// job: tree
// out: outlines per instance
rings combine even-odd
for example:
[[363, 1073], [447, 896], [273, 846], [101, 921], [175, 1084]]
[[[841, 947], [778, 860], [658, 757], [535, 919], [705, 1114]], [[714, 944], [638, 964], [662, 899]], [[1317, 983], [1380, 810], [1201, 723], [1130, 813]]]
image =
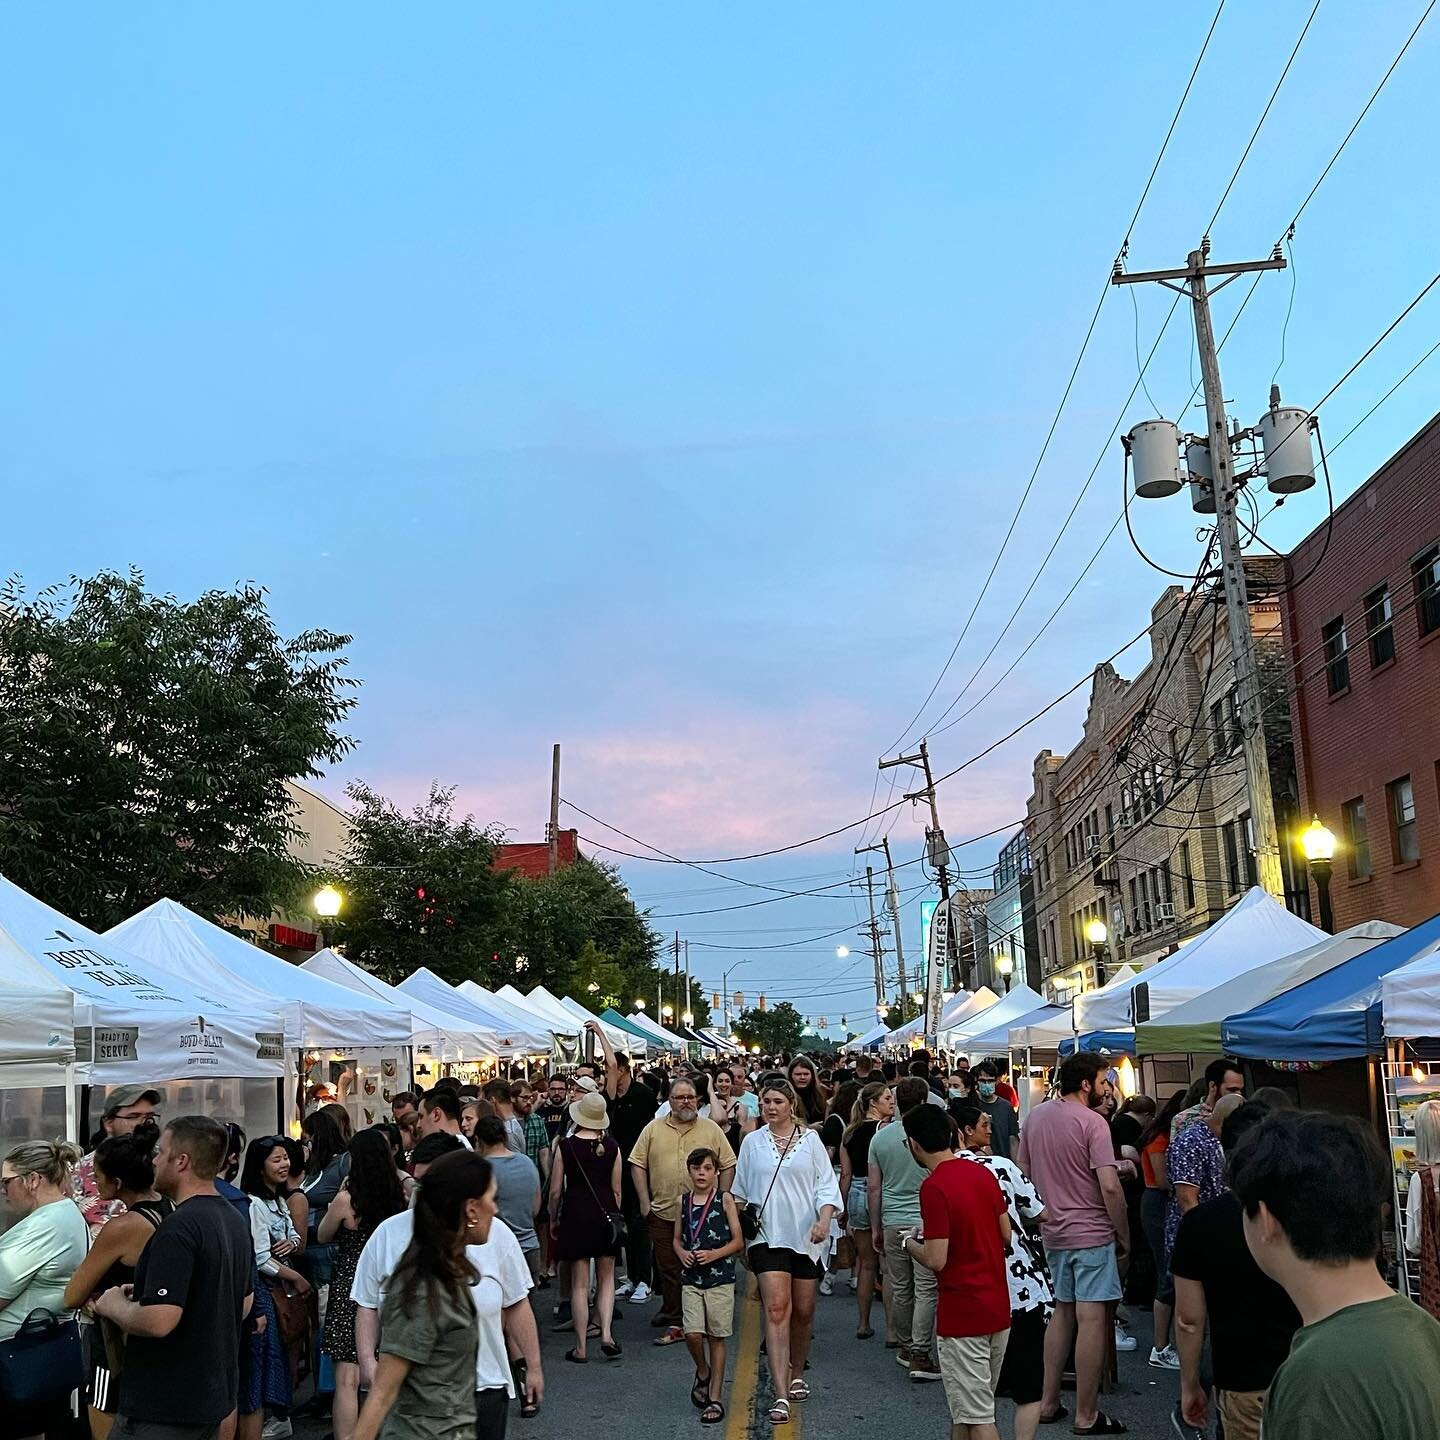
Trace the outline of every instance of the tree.
[[758, 1044], [764, 1054], [796, 1051], [801, 1048], [801, 1037], [805, 1024], [803, 1017], [789, 1001], [782, 1001], [764, 1011], [754, 1008], [743, 1011], [734, 1026], [735, 1033], [747, 1047]]
[[486, 985], [497, 984], [496, 942], [501, 930], [509, 878], [493, 869], [499, 833], [479, 826], [471, 815], [455, 817], [454, 790], [432, 782], [427, 799], [407, 813], [363, 783], [354, 782], [346, 790], [354, 805], [346, 853], [335, 874], [347, 900], [332, 928], [350, 958], [393, 983], [426, 966], [452, 984], [477, 977]]
[[141, 573], [106, 573], [27, 595], [15, 579], [0, 587], [0, 873], [93, 928], [105, 929], [166, 895], [208, 916], [266, 916], [300, 896], [309, 876], [289, 852], [300, 834], [284, 782], [318, 776], [317, 762], [337, 762], [354, 743], [338, 729], [353, 702], [342, 652], [351, 637], [313, 629], [286, 640], [276, 632], [259, 586], [207, 592], [191, 603], [147, 593]]

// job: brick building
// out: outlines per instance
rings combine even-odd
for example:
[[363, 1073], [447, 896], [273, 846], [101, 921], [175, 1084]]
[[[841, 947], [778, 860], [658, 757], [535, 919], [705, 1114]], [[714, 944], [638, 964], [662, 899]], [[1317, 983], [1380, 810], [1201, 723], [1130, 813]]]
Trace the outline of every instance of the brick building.
[[1440, 911], [1440, 420], [1437, 415], [1334, 512], [1333, 526], [1320, 526], [1289, 556], [1292, 583], [1283, 600], [1290, 701], [1303, 816], [1317, 814], [1340, 839], [1331, 889], [1337, 930], [1369, 918], [1410, 926]]
[[[537, 842], [504, 843], [497, 846], [493, 869], [514, 872], [531, 879], [543, 878], [549, 874], [549, 840]], [[557, 869], [567, 869], [574, 865], [579, 855], [577, 830], [563, 829], [557, 832]]]
[[[1096, 668], [1082, 740], [1066, 755], [1042, 751], [1036, 760], [1026, 822], [1041, 977], [1047, 997], [1062, 1001], [1104, 982], [1121, 962], [1148, 966], [1209, 925], [1255, 883], [1256, 866], [1223, 597], [1210, 588], [1187, 603], [1184, 590], [1171, 586], [1152, 609], [1149, 663], [1130, 681], [1107, 663]], [[1282, 834], [1295, 827], [1297, 793], [1283, 676], [1285, 656], [1277, 591], [1284, 562], [1247, 560], [1252, 619], [1265, 701], [1265, 727], [1276, 810]], [[1309, 903], [1290, 853], [1281, 853], [1289, 901], [1302, 912]], [[1086, 923], [1099, 919], [1108, 927], [1107, 948], [1097, 955], [1085, 935]]]

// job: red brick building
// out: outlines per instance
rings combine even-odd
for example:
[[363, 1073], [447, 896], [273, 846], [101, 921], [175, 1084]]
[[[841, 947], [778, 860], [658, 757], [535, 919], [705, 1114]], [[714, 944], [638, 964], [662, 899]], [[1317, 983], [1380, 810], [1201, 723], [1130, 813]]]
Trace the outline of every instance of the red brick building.
[[1440, 911], [1440, 421], [1438, 414], [1335, 512], [1328, 548], [1323, 524], [1289, 556], [1293, 587], [1284, 598], [1284, 624], [1290, 676], [1293, 737], [1304, 817], [1317, 813], [1339, 839], [1331, 894], [1337, 930], [1372, 917], [1410, 926]]
[[[514, 871], [528, 878], [544, 878], [549, 872], [549, 846], [547, 841], [511, 843], [498, 846], [493, 868], [500, 871]], [[578, 833], [573, 828], [558, 831], [557, 848], [557, 869], [564, 869], [575, 865], [578, 855]]]

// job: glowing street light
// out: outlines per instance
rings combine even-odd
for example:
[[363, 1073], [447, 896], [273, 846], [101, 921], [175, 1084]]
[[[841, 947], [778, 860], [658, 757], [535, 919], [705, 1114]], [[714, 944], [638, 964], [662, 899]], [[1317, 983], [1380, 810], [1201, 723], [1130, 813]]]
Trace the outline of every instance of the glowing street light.
[[1333, 933], [1334, 925], [1330, 894], [1330, 883], [1337, 844], [1335, 835], [1315, 816], [1310, 824], [1301, 834], [1301, 845], [1318, 892], [1320, 927], [1328, 933]]
[[646, 1007], [646, 1000], [642, 997], [636, 999], [634, 1003], [635, 1009], [643, 1012]]
[[836, 947], [835, 953], [838, 958], [843, 959], [848, 958], [851, 952], [848, 946], [843, 944]]
[[694, 1016], [692, 1012], [688, 1010], [681, 1014], [681, 1022], [684, 1026], [688, 1027], [694, 1023]]
[[661, 1011], [662, 1017], [668, 1021], [674, 1016], [673, 1007], [669, 1004], [663, 1004]]
[[336, 887], [327, 884], [314, 894], [311, 904], [314, 912], [320, 919], [332, 919], [338, 916], [343, 903], [343, 895]]

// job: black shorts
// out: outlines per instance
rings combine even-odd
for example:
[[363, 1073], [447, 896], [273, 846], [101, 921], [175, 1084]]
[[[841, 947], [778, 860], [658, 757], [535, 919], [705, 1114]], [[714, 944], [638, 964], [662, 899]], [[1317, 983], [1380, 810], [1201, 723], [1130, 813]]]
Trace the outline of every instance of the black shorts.
[[818, 1281], [822, 1273], [819, 1263], [793, 1250], [758, 1243], [748, 1248], [747, 1263], [751, 1271], [756, 1274], [771, 1273], [788, 1273], [792, 1279]]
[[1043, 1307], [1012, 1313], [1010, 1330], [996, 1391], [997, 1395], [1011, 1398], [1018, 1406], [1041, 1401], [1044, 1376], [1044, 1340], [1046, 1328], [1045, 1313]]

